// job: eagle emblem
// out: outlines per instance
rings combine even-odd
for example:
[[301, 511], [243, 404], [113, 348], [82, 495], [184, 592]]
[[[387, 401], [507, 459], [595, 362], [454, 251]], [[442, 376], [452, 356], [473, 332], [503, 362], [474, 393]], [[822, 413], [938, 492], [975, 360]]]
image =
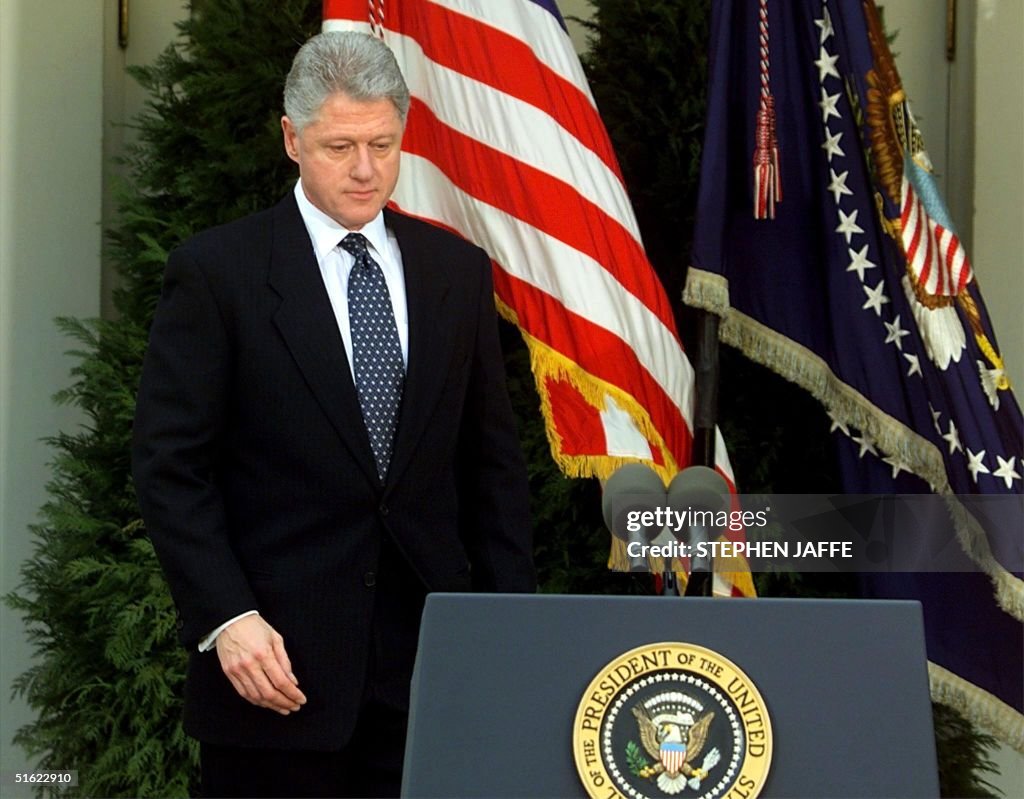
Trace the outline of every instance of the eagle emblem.
[[680, 793], [687, 786], [697, 791], [702, 781], [721, 758], [717, 748], [709, 749], [698, 768], [695, 764], [706, 746], [710, 727], [714, 718], [714, 712], [702, 713], [703, 707], [694, 699], [680, 692], [667, 692], [656, 696], [632, 708], [643, 747], [656, 763], [639, 769], [638, 776], [649, 779], [655, 778], [660, 789], [670, 795]]
[[580, 779], [591, 799], [607, 799], [612, 796], [639, 799], [724, 799], [735, 796], [756, 799], [762, 791], [772, 759], [772, 735], [768, 708], [754, 684], [736, 665], [715, 651], [687, 642], [655, 642], [624, 652], [597, 673], [583, 695], [574, 721], [573, 752]]
[[968, 321], [977, 345], [992, 367], [977, 361], [983, 388], [993, 408], [999, 409], [998, 391], [1011, 388], [1002, 359], [987, 336], [971, 288], [975, 271], [957, 234], [933, 176], [933, 168], [898, 73], [876, 8], [869, 2], [864, 7], [874, 66], [867, 74], [866, 115], [870, 137], [870, 149], [878, 179], [897, 214], [892, 220], [884, 212], [882, 195], [875, 198], [883, 226], [902, 249], [907, 270], [901, 281], [928, 357], [942, 371], [959, 362], [966, 348], [967, 333], [955, 309], [958, 305]]

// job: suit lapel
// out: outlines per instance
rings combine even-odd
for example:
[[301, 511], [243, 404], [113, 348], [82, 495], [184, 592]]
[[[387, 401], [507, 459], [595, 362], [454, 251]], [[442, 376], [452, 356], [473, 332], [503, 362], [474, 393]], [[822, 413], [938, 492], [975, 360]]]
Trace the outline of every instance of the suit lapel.
[[379, 484], [375, 463], [362, 419], [362, 414], [342, 340], [338, 331], [334, 313], [304, 224], [293, 196], [289, 194], [274, 210], [273, 240], [268, 282], [282, 300], [273, 320], [316, 399], [360, 467], [374, 484]]
[[387, 481], [389, 485], [394, 483], [407, 465], [431, 415], [447, 378], [452, 349], [453, 325], [446, 322], [453, 309], [446, 307], [450, 288], [449, 267], [444, 254], [428, 247], [424, 240], [420, 223], [385, 208], [385, 221], [396, 237], [401, 251], [406, 285], [409, 331], [408, 367], [395, 443]]

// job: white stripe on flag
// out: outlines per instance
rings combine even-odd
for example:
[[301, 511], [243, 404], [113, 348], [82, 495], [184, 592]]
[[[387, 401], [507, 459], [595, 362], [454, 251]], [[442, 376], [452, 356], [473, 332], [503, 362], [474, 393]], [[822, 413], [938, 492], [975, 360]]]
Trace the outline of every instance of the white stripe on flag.
[[322, 24], [322, 32], [353, 31], [373, 35], [374, 31], [368, 21], [357, 21], [346, 19], [332, 18], [330, 19], [325, 19]]
[[629, 414], [619, 406], [611, 396], [605, 394], [605, 409], [599, 413], [605, 437], [607, 455], [615, 457], [631, 457], [652, 460], [653, 455], [648, 441], [638, 429]]

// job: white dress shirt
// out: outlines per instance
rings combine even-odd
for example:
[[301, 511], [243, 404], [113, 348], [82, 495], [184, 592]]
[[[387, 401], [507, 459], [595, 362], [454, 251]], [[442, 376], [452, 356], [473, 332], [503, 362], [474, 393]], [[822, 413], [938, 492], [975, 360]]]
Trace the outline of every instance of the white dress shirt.
[[[347, 293], [349, 276], [354, 265], [354, 256], [339, 246], [340, 241], [350, 232], [311, 203], [304, 193], [300, 179], [295, 185], [294, 194], [299, 210], [308, 233], [323, 281], [329, 297], [354, 381], [355, 379]], [[402, 257], [395, 235], [385, 227], [383, 212], [379, 212], [377, 216], [359, 230], [367, 238], [369, 254], [379, 265], [384, 275], [390, 296], [400, 342], [404, 364], [408, 367], [408, 313]], [[259, 612], [253, 609], [228, 620], [200, 641], [199, 650], [203, 652], [213, 649], [218, 635], [235, 621]]]
[[[324, 284], [329, 295], [354, 380], [354, 373], [347, 293], [349, 277], [355, 257], [338, 245], [349, 231], [313, 205], [305, 195], [300, 179], [296, 184], [294, 192], [297, 203], [311, 241]], [[408, 314], [402, 256], [394, 234], [386, 229], [382, 211], [358, 231], [366, 237], [370, 255], [380, 266], [387, 284], [395, 317], [404, 363], [408, 367]]]

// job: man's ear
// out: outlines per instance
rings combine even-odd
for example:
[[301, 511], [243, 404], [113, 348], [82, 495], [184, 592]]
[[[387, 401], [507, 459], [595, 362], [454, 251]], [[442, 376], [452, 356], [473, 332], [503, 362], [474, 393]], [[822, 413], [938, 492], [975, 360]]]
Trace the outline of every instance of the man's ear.
[[299, 162], [299, 153], [298, 132], [295, 126], [287, 115], [281, 117], [281, 123], [283, 135], [285, 151], [289, 158], [297, 163]]

